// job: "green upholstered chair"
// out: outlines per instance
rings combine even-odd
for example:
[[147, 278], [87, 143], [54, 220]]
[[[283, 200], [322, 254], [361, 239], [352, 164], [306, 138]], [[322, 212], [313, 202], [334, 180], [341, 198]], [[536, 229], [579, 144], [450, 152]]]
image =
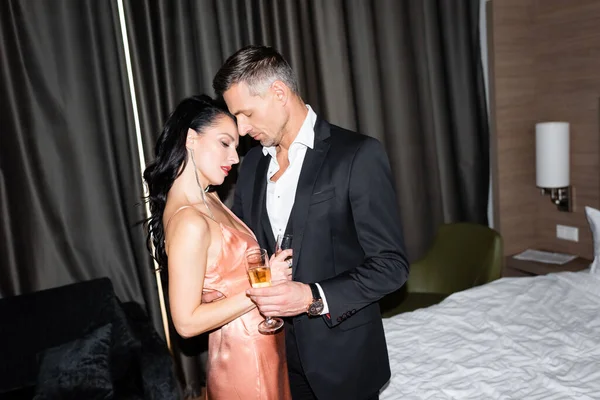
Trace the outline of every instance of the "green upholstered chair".
[[438, 303], [451, 294], [460, 291], [484, 284], [500, 278], [503, 258], [502, 239], [499, 233], [487, 226], [470, 223], [451, 223], [440, 226], [431, 247], [423, 258], [411, 264], [409, 277], [407, 282], [400, 290], [384, 297], [380, 302], [383, 317], [389, 317], [402, 312], [411, 311]]

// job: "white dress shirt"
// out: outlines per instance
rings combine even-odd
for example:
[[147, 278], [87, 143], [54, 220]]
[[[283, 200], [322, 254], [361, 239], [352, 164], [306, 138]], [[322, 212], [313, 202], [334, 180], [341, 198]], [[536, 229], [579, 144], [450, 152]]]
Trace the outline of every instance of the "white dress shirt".
[[[308, 148], [314, 148], [314, 126], [317, 120], [317, 116], [310, 106], [307, 105], [308, 113], [296, 137], [290, 146], [288, 153], [289, 166], [276, 182], [270, 180], [280, 169], [276, 156], [276, 146], [263, 147], [263, 155], [269, 154], [271, 158], [267, 174], [267, 187], [266, 204], [267, 212], [272, 229], [274, 238], [285, 233], [289, 218], [293, 207], [298, 183], [304, 159]], [[320, 285], [316, 283], [324, 304], [323, 315], [329, 312], [324, 293]]]

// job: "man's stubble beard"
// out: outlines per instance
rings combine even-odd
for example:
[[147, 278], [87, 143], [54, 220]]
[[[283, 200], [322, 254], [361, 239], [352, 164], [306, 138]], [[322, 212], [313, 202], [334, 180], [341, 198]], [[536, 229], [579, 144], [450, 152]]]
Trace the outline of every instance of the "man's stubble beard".
[[263, 135], [267, 138], [265, 139], [260, 141], [260, 142], [263, 147], [268, 147], [279, 146], [283, 137], [285, 126], [285, 124], [278, 132], [278, 134], [276, 138], [269, 137], [264, 134], [263, 132]]

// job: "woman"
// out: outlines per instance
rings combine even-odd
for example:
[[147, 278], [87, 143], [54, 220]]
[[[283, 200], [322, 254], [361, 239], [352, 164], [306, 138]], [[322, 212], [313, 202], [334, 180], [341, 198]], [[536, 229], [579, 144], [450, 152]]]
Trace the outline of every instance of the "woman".
[[[232, 166], [239, 161], [236, 149], [239, 138], [235, 118], [206, 95], [184, 99], [169, 117], [156, 145], [154, 162], [144, 171], [144, 178], [148, 185], [151, 216], [149, 224], [156, 258], [160, 266], [168, 270], [170, 310], [175, 328], [182, 337], [189, 337], [210, 331], [207, 373], [207, 395], [210, 400], [227, 399], [290, 399], [283, 334], [261, 335], [257, 327], [263, 318], [245, 292], [250, 286], [245, 267], [245, 251], [259, 246], [253, 234], [220, 200], [216, 194], [207, 192], [207, 187], [222, 184]], [[289, 278], [289, 269], [284, 259], [292, 254], [288, 250], [271, 259], [272, 281]]]

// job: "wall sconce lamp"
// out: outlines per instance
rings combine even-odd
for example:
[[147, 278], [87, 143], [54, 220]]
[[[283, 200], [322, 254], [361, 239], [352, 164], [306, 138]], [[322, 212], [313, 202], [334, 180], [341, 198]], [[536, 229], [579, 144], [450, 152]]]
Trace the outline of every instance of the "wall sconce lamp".
[[568, 212], [572, 211], [572, 190], [570, 184], [569, 133], [569, 123], [565, 122], [543, 122], [536, 124], [536, 186], [541, 189], [542, 195], [550, 195], [552, 202], [557, 205], [558, 210]]

